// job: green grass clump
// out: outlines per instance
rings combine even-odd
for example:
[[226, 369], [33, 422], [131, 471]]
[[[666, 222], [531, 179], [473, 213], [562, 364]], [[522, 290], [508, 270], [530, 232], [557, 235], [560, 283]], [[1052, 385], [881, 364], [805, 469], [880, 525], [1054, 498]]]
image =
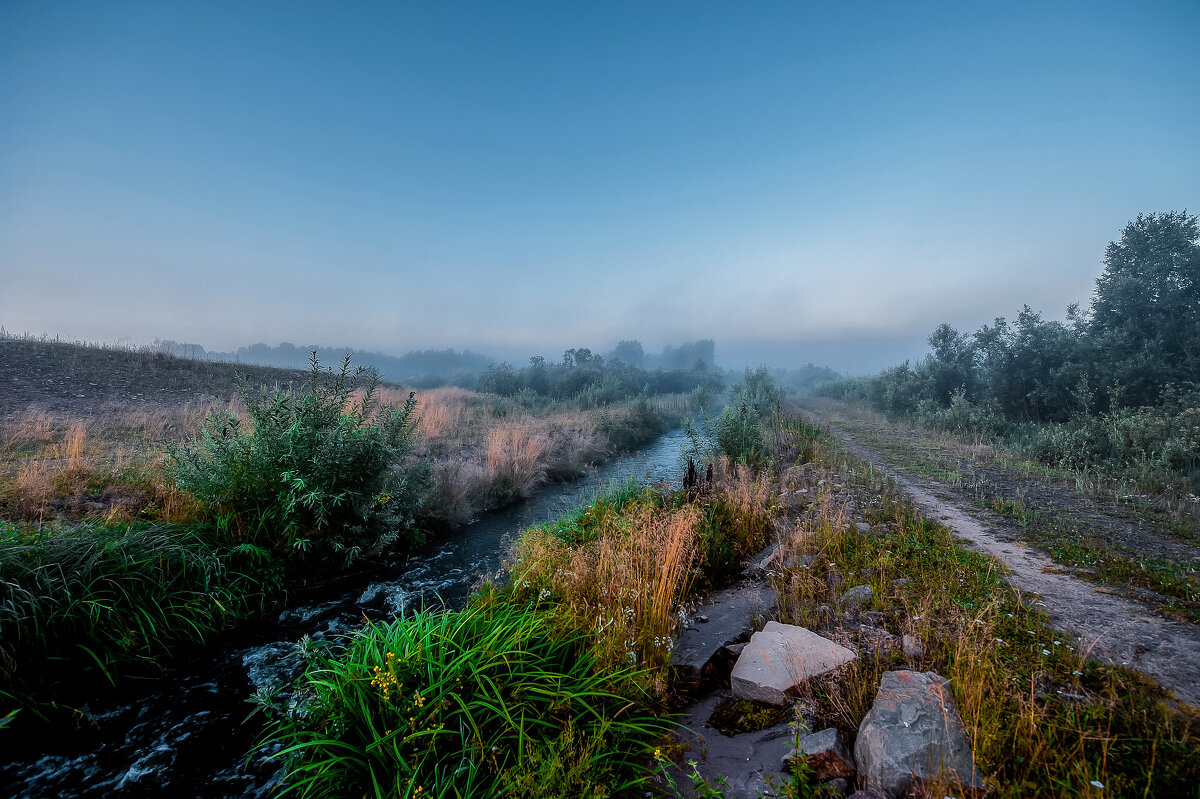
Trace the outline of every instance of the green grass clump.
[[667, 498], [652, 489], [641, 486], [632, 478], [611, 486], [592, 501], [579, 506], [560, 519], [532, 529], [542, 529], [568, 544], [586, 544], [596, 540], [614, 525], [629, 524], [640, 510], [652, 510], [663, 507]]
[[284, 793], [306, 797], [342, 796], [409, 797], [550, 797], [607, 796], [646, 782], [644, 764], [668, 726], [653, 710], [648, 696], [638, 688], [639, 674], [635, 668], [600, 668], [590, 653], [589, 638], [551, 605], [518, 605], [494, 591], [483, 591], [462, 611], [423, 611], [387, 624], [368, 626], [351, 638], [343, 655], [312, 662], [300, 684], [301, 709], [278, 716], [267, 733], [288, 765]]
[[[29, 532], [10, 525], [0, 530], [0, 692], [50, 688], [56, 680], [76, 681], [80, 672], [97, 667], [111, 679], [114, 666], [126, 664], [158, 665], [180, 645], [202, 643], [209, 635], [274, 603], [282, 588], [281, 570], [269, 552], [249, 544], [222, 543], [215, 529], [190, 529], [164, 524], [122, 524], [107, 526], [92, 521], [69, 527]], [[25, 693], [21, 703], [31, 701], [31, 694]]]

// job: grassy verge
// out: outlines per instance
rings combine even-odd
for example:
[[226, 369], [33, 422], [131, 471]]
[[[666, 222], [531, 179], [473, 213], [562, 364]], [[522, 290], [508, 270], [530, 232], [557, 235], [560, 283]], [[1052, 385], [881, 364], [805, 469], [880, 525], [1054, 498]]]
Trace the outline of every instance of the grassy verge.
[[[568, 403], [554, 403], [530, 409], [513, 400], [456, 388], [442, 388], [418, 393], [416, 413], [420, 421], [413, 457], [429, 461], [435, 478], [421, 510], [428, 524], [464, 522], [487, 510], [530, 496], [547, 483], [580, 477], [591, 464], [650, 443], [686, 412], [675, 397], [637, 399], [587, 411]], [[60, 520], [74, 521], [95, 516], [110, 522], [149, 519], [185, 522], [196, 509], [174, 487], [163, 467], [167, 449], [197, 435], [210, 412], [231, 413], [245, 426], [251, 419], [240, 399], [168, 406], [149, 402], [115, 403], [84, 415], [31, 408], [0, 419], [0, 517], [25, 526]], [[376, 397], [385, 403], [403, 407], [408, 390], [381, 386]]]
[[415, 797], [596, 796], [601, 785], [620, 791], [637, 783], [637, 765], [667, 727], [642, 691], [639, 670], [630, 664], [614, 669], [599, 669], [588, 634], [577, 629], [568, 615], [546, 602], [519, 603], [485, 591], [461, 611], [416, 613], [400, 623], [368, 627], [352, 638], [343, 654], [315, 662], [306, 672], [303, 715], [283, 715], [271, 731], [289, 762], [288, 793], [300, 796], [362, 795]]
[[[1200, 622], [1200, 580], [1195, 559], [1181, 560], [1141, 550], [1135, 555], [1106, 532], [1111, 519], [1133, 526], [1148, 525], [1164, 539], [1187, 546], [1198, 540], [1200, 521], [1177, 503], [1169, 507], [1123, 493], [1126, 488], [1046, 467], [1003, 449], [972, 447], [977, 462], [963, 456], [964, 444], [953, 440], [938, 441], [936, 435], [923, 436], [915, 446], [911, 436], [901, 437], [897, 427], [880, 419], [855, 418], [847, 419], [846, 425], [861, 441], [886, 456], [888, 462], [914, 475], [936, 480], [963, 494], [976, 506], [1012, 520], [1023, 539], [1043, 550], [1053, 560], [1084, 579], [1130, 593], [1167, 616]], [[1056, 499], [1038, 496], [1049, 485]], [[1117, 504], [1105, 500], [1116, 496]]]
[[[792, 491], [804, 487], [814, 494], [784, 546], [790, 553], [813, 555], [811, 566], [787, 569], [776, 576], [783, 620], [814, 628], [831, 637], [862, 637], [861, 623], [919, 639], [925, 652], [918, 658], [907, 658], [896, 648], [881, 647], [836, 682], [813, 683], [809, 697], [820, 720], [852, 736], [871, 703], [882, 671], [899, 666], [936, 671], [950, 680], [981, 769], [997, 796], [1193, 795], [1200, 772], [1200, 726], [1192, 711], [1175, 709], [1159, 687], [1135, 672], [1088, 662], [1067, 637], [1049, 626], [1047, 618], [1006, 582], [1000, 565], [957, 544], [944, 527], [924, 519], [871, 469], [827, 441], [820, 445], [822, 467], [794, 477]], [[858, 615], [844, 615], [838, 603], [843, 584], [871, 584], [875, 596], [870, 607]], [[866, 533], [850, 522], [861, 518], [872, 526]]]

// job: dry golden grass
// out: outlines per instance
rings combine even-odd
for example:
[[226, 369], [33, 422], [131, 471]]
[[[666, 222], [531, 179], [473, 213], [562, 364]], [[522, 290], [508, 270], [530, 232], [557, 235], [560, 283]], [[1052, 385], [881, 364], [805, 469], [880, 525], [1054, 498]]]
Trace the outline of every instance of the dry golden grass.
[[724, 459], [724, 466], [719, 475], [717, 489], [724, 499], [734, 510], [740, 522], [737, 529], [739, 538], [733, 542], [738, 552], [755, 553], [766, 539], [773, 522], [774, 512], [775, 489], [768, 473], [760, 472], [756, 474], [753, 470]]
[[76, 516], [94, 511], [109, 519], [125, 519], [153, 505], [156, 518], [186, 518], [194, 509], [184, 512], [184, 504], [168, 485], [161, 464], [167, 443], [184, 439], [198, 429], [210, 406], [110, 406], [87, 419], [74, 419], [36, 409], [12, 416], [0, 428], [0, 504], [8, 507], [8, 515], [15, 518], [42, 521], [54, 515]]
[[[596, 413], [559, 405], [533, 413], [514, 401], [455, 387], [445, 387], [417, 392], [420, 437], [416, 456], [429, 458], [439, 485], [426, 506], [434, 516], [455, 524], [466, 521], [482, 510], [529, 496], [547, 481], [578, 476], [590, 464], [609, 454], [608, 438], [597, 430]], [[0, 421], [0, 500], [12, 516], [41, 519], [56, 506], [78, 508], [85, 494], [96, 494], [97, 485], [117, 481], [139, 488], [144, 498], [158, 497], [168, 482], [161, 466], [167, 446], [197, 436], [210, 412], [232, 413], [248, 424], [249, 420], [244, 404], [237, 398], [228, 402], [186, 402], [173, 405], [152, 402], [108, 403], [83, 418], [31, 408]], [[400, 406], [408, 399], [409, 388], [383, 386], [376, 396], [383, 403]], [[629, 411], [621, 406], [604, 409], [609, 418], [619, 419]], [[154, 514], [168, 512], [156, 503]], [[125, 505], [105, 512], [125, 512]], [[350, 402], [361, 399], [361, 391]]]
[[[679, 621], [678, 611], [690, 588], [697, 556], [697, 535], [701, 514], [693, 505], [680, 510], [655, 512], [649, 508], [637, 508], [606, 521], [598, 538], [590, 542], [569, 544], [545, 529], [528, 530], [514, 545], [511, 567], [513, 585], [563, 605], [581, 623], [598, 633], [597, 653], [605, 659], [640, 663], [655, 668], [664, 668], [669, 658], [670, 642]], [[665, 678], [656, 687], [665, 690]]]
[[34, 408], [23, 414], [6, 421], [0, 431], [0, 451], [8, 452], [13, 450], [37, 448], [51, 443], [54, 439], [57, 421], [47, 412]]
[[501, 484], [510, 488], [512, 494], [522, 498], [529, 497], [546, 479], [546, 467], [543, 457], [549, 446], [549, 439], [527, 420], [516, 422], [506, 422], [493, 427], [488, 433], [486, 456], [489, 476], [493, 483]]

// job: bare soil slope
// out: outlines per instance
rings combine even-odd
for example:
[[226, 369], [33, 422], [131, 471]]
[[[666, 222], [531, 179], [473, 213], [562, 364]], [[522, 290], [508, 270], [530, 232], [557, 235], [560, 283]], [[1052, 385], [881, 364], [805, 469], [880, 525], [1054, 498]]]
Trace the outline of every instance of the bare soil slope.
[[237, 391], [236, 375], [246, 374], [252, 383], [269, 385], [304, 381], [306, 372], [266, 367], [194, 360], [162, 354], [21, 339], [0, 339], [0, 419], [35, 408], [54, 414], [84, 418], [95, 416], [115, 406], [137, 403], [172, 405], [228, 401]]

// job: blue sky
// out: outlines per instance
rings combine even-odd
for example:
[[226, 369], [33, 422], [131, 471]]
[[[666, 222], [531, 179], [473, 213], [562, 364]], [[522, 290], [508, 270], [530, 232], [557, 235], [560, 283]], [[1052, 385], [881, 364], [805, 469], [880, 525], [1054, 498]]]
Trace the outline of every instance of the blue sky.
[[8, 1], [0, 7], [0, 318], [5, 329], [100, 340], [172, 338], [222, 350], [257, 341], [345, 345], [391, 352], [452, 345], [515, 358], [637, 337], [650, 349], [699, 337], [716, 338], [722, 364], [819, 362], [859, 372], [923, 353], [923, 337], [942, 320], [970, 330], [1028, 304], [1054, 317], [1089, 296], [1105, 246], [1136, 213], [1200, 207], [1200, 3], [476, 3], [61, 3]]

